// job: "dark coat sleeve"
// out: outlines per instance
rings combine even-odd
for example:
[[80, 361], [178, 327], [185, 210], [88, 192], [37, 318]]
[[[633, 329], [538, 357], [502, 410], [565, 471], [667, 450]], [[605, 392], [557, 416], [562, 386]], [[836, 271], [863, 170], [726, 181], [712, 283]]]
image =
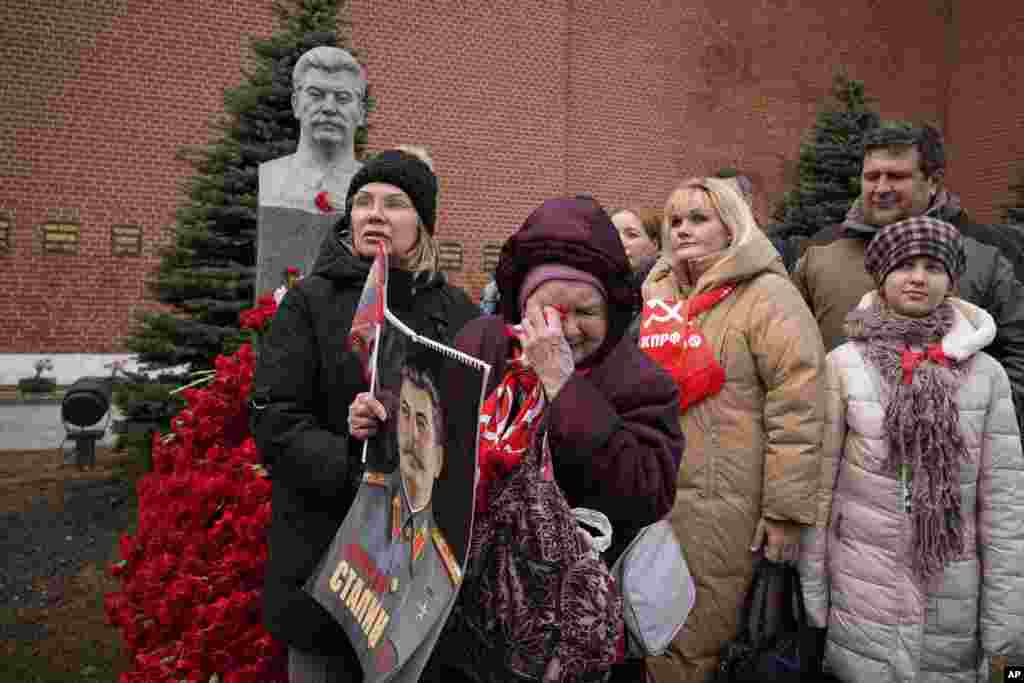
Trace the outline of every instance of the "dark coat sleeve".
[[1000, 255], [995, 259], [988, 291], [988, 301], [985, 307], [993, 316], [997, 325], [997, 336], [990, 350], [991, 354], [1000, 361], [1010, 378], [1014, 403], [1018, 420], [1024, 432], [1024, 285], [1016, 277], [1012, 266], [1004, 256]]
[[549, 433], [556, 478], [573, 506], [589, 507], [604, 512], [615, 526], [636, 529], [656, 521], [673, 509], [677, 473], [685, 441], [679, 426], [679, 395], [676, 383], [625, 338], [608, 357], [589, 374], [577, 374], [565, 384], [550, 406]]
[[356, 392], [365, 389], [365, 383], [355, 372], [350, 390], [343, 396], [331, 397], [334, 405], [324, 406], [320, 402], [321, 355], [309, 307], [302, 289], [295, 288], [286, 295], [272, 323], [270, 333], [261, 341], [253, 391], [252, 426], [256, 443], [273, 477], [289, 488], [329, 498], [351, 491], [350, 479], [354, 474], [353, 460], [359, 457], [359, 443], [339, 429], [329, 429], [323, 418], [322, 410], [345, 410]]

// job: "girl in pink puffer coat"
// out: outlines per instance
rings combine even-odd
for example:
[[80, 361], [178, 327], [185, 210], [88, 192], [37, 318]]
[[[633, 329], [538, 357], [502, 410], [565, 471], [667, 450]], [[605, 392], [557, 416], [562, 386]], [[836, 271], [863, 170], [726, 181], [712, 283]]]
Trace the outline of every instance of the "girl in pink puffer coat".
[[868, 247], [864, 261], [878, 285], [847, 318], [848, 342], [827, 357], [827, 396], [822, 495], [819, 507], [819, 526], [803, 532], [801, 570], [807, 605], [813, 625], [828, 628], [824, 667], [846, 683], [986, 681], [994, 659], [1024, 664], [1024, 457], [1006, 371], [982, 350], [995, 337], [995, 323], [985, 311], [948, 296], [964, 268], [963, 249], [955, 227], [930, 218], [915, 218], [883, 228]]

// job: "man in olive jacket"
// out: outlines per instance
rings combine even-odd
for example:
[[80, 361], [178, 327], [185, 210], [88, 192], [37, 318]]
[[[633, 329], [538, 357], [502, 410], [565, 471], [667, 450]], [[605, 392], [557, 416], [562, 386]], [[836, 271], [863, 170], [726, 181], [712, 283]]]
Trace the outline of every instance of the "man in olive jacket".
[[917, 126], [903, 122], [888, 122], [865, 134], [865, 151], [862, 169], [862, 191], [842, 224], [826, 228], [814, 235], [791, 276], [818, 322], [828, 352], [845, 342], [844, 324], [846, 316], [875, 285], [864, 266], [864, 254], [869, 242], [882, 227], [914, 216], [927, 215], [955, 225], [963, 235], [968, 269], [959, 284], [959, 296], [987, 310], [997, 320], [997, 337], [987, 351], [1003, 364], [1011, 380], [1018, 421], [1024, 419], [1024, 284], [1024, 251], [1009, 232], [971, 221], [956, 195], [942, 188], [946, 159], [941, 134], [931, 126]]

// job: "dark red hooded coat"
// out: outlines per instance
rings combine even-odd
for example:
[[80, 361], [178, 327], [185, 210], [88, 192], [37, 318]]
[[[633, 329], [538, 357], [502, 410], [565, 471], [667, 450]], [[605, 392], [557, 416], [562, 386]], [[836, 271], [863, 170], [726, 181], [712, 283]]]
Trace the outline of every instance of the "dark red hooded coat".
[[609, 323], [605, 342], [578, 367], [587, 367], [588, 373], [576, 373], [549, 405], [549, 433], [556, 478], [572, 507], [585, 507], [603, 511], [613, 523], [613, 544], [605, 556], [611, 564], [639, 529], [662, 518], [672, 509], [677, 473], [685, 441], [679, 427], [679, 399], [676, 384], [625, 336], [637, 299], [626, 254], [614, 225], [600, 205], [590, 199], [556, 199], [545, 202], [504, 245], [496, 273], [503, 317], [488, 316], [469, 323], [456, 338], [456, 347], [492, 364], [488, 394], [503, 378], [512, 347], [503, 326], [521, 319], [517, 304], [523, 280], [532, 268], [547, 263], [568, 265], [596, 276], [607, 292]]

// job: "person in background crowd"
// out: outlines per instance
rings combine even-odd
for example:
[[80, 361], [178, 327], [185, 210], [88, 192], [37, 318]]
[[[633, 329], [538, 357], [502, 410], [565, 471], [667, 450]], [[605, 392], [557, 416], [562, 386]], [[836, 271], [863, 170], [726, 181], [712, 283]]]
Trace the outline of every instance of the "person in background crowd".
[[657, 209], [625, 209], [616, 210], [610, 213], [611, 219], [622, 241], [632, 272], [646, 274], [657, 258], [661, 247], [661, 211]]
[[801, 575], [809, 616], [814, 626], [827, 627], [825, 667], [845, 683], [989, 681], [989, 668], [1003, 658], [1024, 663], [1024, 503], [1024, 460], [1006, 371], [982, 350], [996, 335], [994, 320], [984, 310], [951, 296], [966, 269], [964, 240], [954, 226], [929, 217], [915, 217], [887, 225], [876, 233], [865, 252], [865, 267], [877, 286], [846, 319], [848, 341], [827, 355], [826, 425], [819, 524], [828, 528], [807, 529], [802, 540]]
[[917, 126], [904, 122], [889, 122], [865, 134], [861, 197], [852, 206], [843, 224], [819, 231], [795, 267], [792, 278], [817, 319], [828, 352], [845, 342], [844, 325], [846, 315], [857, 306], [862, 296], [876, 286], [863, 264], [868, 243], [881, 228], [914, 216], [927, 216], [951, 223], [962, 232], [968, 268], [958, 283], [960, 297], [987, 310], [997, 321], [997, 337], [989, 352], [1004, 365], [1011, 380], [1018, 417], [1024, 419], [1024, 253], [1008, 231], [972, 222], [955, 194], [943, 188], [945, 153], [941, 135], [933, 126]]
[[348, 190], [344, 216], [324, 243], [314, 271], [289, 290], [281, 303], [269, 335], [261, 345], [252, 394], [252, 426], [255, 440], [273, 480], [272, 511], [264, 592], [264, 620], [269, 631], [289, 648], [289, 678], [294, 683], [362, 680], [361, 666], [341, 626], [302, 589], [350, 509], [362, 475], [361, 448], [373, 421], [365, 413], [370, 402], [362, 363], [344, 342], [379, 243], [389, 251], [392, 267], [388, 280], [388, 307], [419, 333], [447, 342], [479, 311], [462, 291], [450, 286], [437, 268], [437, 250], [433, 238], [436, 216], [437, 179], [427, 161], [405, 150], [388, 150], [371, 159], [355, 174]]
[[[679, 392], [672, 380], [624, 336], [638, 298], [624, 248], [608, 215], [594, 200], [577, 198], [548, 200], [535, 210], [505, 245], [496, 273], [501, 315], [481, 318], [467, 325], [456, 340], [457, 348], [491, 364], [479, 457], [530, 443], [536, 425], [545, 425], [555, 478], [571, 506], [602, 511], [613, 524], [612, 546], [602, 555], [610, 567], [640, 529], [671, 511], [675, 490], [675, 479], [684, 443], [678, 424]], [[643, 660], [620, 663], [611, 680], [635, 681], [644, 679]], [[461, 681], [459, 672], [448, 670], [440, 681]], [[512, 338], [507, 326], [519, 324]]]
[[[633, 280], [638, 292], [658, 257], [661, 249], [662, 210], [658, 209], [619, 209], [610, 213], [611, 219], [621, 238], [633, 275]], [[638, 297], [638, 306], [626, 335], [634, 341], [638, 339], [642, 302]]]
[[492, 315], [497, 312], [500, 301], [500, 296], [496, 281], [492, 278], [490, 282], [485, 286], [481, 292], [480, 301], [479, 305], [481, 312], [487, 315]]
[[[787, 272], [792, 270], [799, 256], [799, 238], [785, 238], [770, 233], [766, 235], [773, 246], [780, 255]], [[753, 199], [753, 182], [750, 177], [733, 168], [726, 168], [717, 172], [714, 177], [728, 180], [734, 183], [737, 189], [753, 211], [754, 206]]]
[[[791, 271], [799, 258], [800, 246], [804, 238], [795, 237], [785, 238], [775, 234], [768, 233], [767, 236], [773, 246], [780, 255], [787, 272]], [[737, 189], [752, 209], [754, 208], [754, 185], [750, 177], [735, 169], [727, 168], [717, 172], [714, 177], [729, 180], [735, 184]]]
[[677, 417], [689, 445], [678, 473], [676, 500], [669, 517], [683, 548], [698, 590], [694, 608], [666, 655], [646, 659], [648, 669], [657, 683], [701, 683], [716, 669], [722, 644], [737, 636], [739, 609], [752, 580], [757, 551], [774, 561], [796, 560], [801, 527], [815, 522], [815, 501], [820, 479], [824, 349], [812, 316], [789, 280], [777, 252], [757, 226], [749, 206], [731, 181], [715, 178], [689, 179], [670, 195], [665, 208], [664, 252], [642, 288], [645, 304], [657, 300], [679, 320], [682, 342], [671, 359], [661, 356], [681, 388], [682, 412]]

